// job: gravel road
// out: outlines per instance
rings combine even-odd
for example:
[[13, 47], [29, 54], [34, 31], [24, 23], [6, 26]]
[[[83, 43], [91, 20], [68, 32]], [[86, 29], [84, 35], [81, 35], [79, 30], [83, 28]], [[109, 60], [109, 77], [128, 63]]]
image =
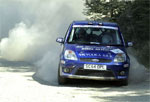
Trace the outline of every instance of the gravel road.
[[34, 67], [31, 65], [27, 63], [23, 62], [12, 62], [1, 60], [0, 61], [0, 102], [83, 102], [81, 101], [88, 102], [150, 102], [150, 80], [148, 79], [142, 82], [138, 83], [131, 83], [127, 86], [119, 86], [114, 82], [109, 82], [89, 81], [85, 80], [81, 81], [82, 80], [76, 80], [67, 85], [63, 86], [58, 85], [57, 82], [52, 85], [47, 82], [45, 82], [35, 77], [34, 76]]

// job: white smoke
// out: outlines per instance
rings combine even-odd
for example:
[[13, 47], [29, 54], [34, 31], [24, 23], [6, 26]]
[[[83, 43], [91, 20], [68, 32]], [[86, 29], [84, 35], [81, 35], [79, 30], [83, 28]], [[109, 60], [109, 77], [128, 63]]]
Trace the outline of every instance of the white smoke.
[[[24, 16], [21, 22], [21, 23], [15, 25], [13, 29], [9, 31], [9, 36], [6, 38], [2, 39], [1, 44], [0, 42], [1, 51], [1, 55], [5, 58], [9, 60], [35, 60], [40, 58], [54, 45], [56, 37], [60, 36], [59, 35], [63, 36], [68, 26], [73, 20], [82, 19], [84, 17], [82, 13], [83, 6], [83, 2], [80, 0], [73, 1], [67, 0], [60, 1], [58, 0], [47, 0], [43, 1], [43, 2], [39, 0], [30, 2], [31, 1], [16, 0], [12, 0], [18, 4], [18, 2], [23, 6], [22, 11], [23, 12], [28, 13], [25, 9], [26, 7], [28, 11], [30, 11], [28, 15], [35, 18], [35, 19], [30, 21], [30, 19], [25, 20]], [[27, 25], [25, 22], [27, 21], [31, 23], [33, 22], [35, 23]], [[4, 3], [8, 2], [8, 5], [11, 0], [8, 0]], [[20, 6], [17, 8], [20, 9]], [[31, 13], [32, 11], [32, 15], [30, 15]], [[19, 13], [20, 15], [23, 13]], [[2, 11], [5, 12], [7, 11]]]
[[38, 31], [36, 31], [36, 28], [27, 28], [27, 26], [23, 23], [22, 22], [18, 24], [11, 30], [10, 29], [9, 36], [10, 37], [2, 39], [1, 44], [0, 42], [1, 52], [2, 57], [8, 60], [15, 61], [19, 61], [30, 60], [32, 58], [31, 53], [30, 55], [32, 49], [27, 48], [33, 45], [36, 46], [38, 44], [37, 40], [39, 40], [38, 37]]
[[132, 83], [136, 83], [143, 82], [148, 78], [149, 78], [148, 74], [149, 74], [146, 69], [144, 65], [140, 64], [137, 60], [133, 55], [129, 55], [130, 57], [130, 64], [131, 62], [129, 77], [129, 82]]
[[57, 76], [58, 64], [59, 62], [57, 54], [53, 53], [56, 51], [48, 51], [50, 52], [46, 53], [44, 57], [39, 61], [35, 63], [38, 68], [35, 74], [36, 78], [37, 76], [38, 78], [48, 82], [51, 84], [56, 84], [57, 82]]
[[[56, 77], [53, 77], [56, 75], [60, 45], [55, 42], [57, 37], [61, 36], [63, 37], [70, 23], [75, 20], [81, 20], [85, 19], [84, 15], [82, 13], [83, 8], [84, 10], [83, 1], [81, 0], [48, 0], [43, 0], [45, 1], [37, 0], [4, 0], [6, 1], [0, 0], [0, 7], [3, 7], [3, 11], [0, 11], [0, 13], [4, 15], [4, 16], [8, 15], [10, 16], [8, 17], [4, 17], [0, 18], [0, 20], [3, 24], [1, 22], [0, 24], [1, 30], [3, 29], [3, 25], [4, 23], [6, 27], [8, 26], [7, 30], [9, 30], [8, 35], [7, 32], [1, 31], [2, 32], [6, 33], [0, 43], [0, 52], [2, 57], [8, 60], [15, 61], [27, 61], [31, 62], [35, 64], [37, 68], [37, 72], [36, 75], [42, 79], [48, 81], [52, 81], [56, 80]], [[8, 23], [6, 24], [4, 22], [11, 21], [9, 17], [15, 18], [16, 17], [18, 17], [18, 20], [14, 19], [13, 23], [14, 25]], [[3, 12], [7, 12], [11, 14], [6, 14]], [[11, 7], [15, 7], [16, 8], [11, 8]], [[16, 15], [13, 14], [15, 13]]]
[[143, 65], [140, 63], [139, 62], [136, 57], [135, 55], [136, 51], [132, 48], [128, 48], [127, 51], [130, 58], [130, 64], [129, 79], [129, 83], [134, 84], [144, 82], [145, 80], [149, 80], [150, 76], [149, 78], [150, 72], [149, 74], [148, 68], [147, 68]]

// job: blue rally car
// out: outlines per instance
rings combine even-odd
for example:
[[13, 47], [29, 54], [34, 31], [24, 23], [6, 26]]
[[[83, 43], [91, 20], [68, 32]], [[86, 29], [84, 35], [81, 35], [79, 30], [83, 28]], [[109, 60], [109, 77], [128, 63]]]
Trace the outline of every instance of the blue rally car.
[[130, 42], [125, 43], [124, 39], [117, 24], [115, 23], [104, 22], [92, 21], [74, 21], [69, 27], [65, 37], [63, 38], [60, 37], [56, 39], [56, 41], [62, 44], [62, 52], [61, 52], [59, 65], [58, 72], [58, 83], [61, 84], [65, 84], [68, 80], [69, 79], [80, 79], [101, 80], [115, 80], [120, 81], [122, 85], [128, 85], [129, 70], [130, 64], [130, 60], [128, 55], [127, 54], [126, 48], [133, 45], [133, 44], [134, 43]]

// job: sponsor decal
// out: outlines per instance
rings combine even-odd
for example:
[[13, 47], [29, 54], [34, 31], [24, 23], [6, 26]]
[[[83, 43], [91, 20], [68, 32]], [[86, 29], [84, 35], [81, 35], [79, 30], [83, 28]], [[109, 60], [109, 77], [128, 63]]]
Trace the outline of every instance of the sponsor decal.
[[86, 47], [82, 48], [82, 50], [95, 50], [93, 48], [89, 47]]
[[106, 57], [104, 58], [108, 57], [106, 58], [112, 58], [112, 57], [111, 53], [103, 54], [91, 53], [81, 53], [83, 52], [79, 53], [79, 56], [85, 57], [83, 56], [94, 57]]
[[111, 29], [118, 30], [118, 27], [113, 27], [105, 26], [93, 25], [73, 25], [73, 27], [85, 27], [98, 28], [102, 28]]
[[[81, 51], [79, 54], [79, 56], [83, 57], [87, 56], [88, 57], [99, 57], [112, 58], [112, 54], [111, 52], [118, 52], [116, 51], [118, 50], [111, 50], [114, 48], [110, 46], [104, 47], [98, 47], [84, 46], [78, 46], [75, 48], [79, 48]], [[93, 53], [95, 52], [91, 53], [85, 52], [83, 51], [107, 51], [105, 52], [109, 51], [108, 52], [109, 53], [98, 53], [100, 52]], [[111, 51], [110, 53], [109, 50], [110, 51]]]
[[83, 48], [83, 46], [76, 46], [76, 48]]
[[112, 49], [114, 50], [109, 50], [112, 52], [116, 54], [120, 53], [124, 53], [122, 50], [118, 49]]
[[113, 48], [108, 46], [109, 47], [94, 47], [84, 46], [86, 47], [81, 46], [77, 46], [76, 48], [80, 48], [80, 49], [85, 51], [88, 50], [86, 51], [90, 50], [101, 51], [109, 51]]

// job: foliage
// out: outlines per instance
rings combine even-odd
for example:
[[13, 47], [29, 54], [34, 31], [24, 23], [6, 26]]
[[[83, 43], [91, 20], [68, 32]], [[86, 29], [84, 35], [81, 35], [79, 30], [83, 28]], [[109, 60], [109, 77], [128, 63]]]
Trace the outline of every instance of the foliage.
[[149, 21], [150, 13], [149, 0], [136, 0], [130, 5], [128, 5], [128, 7], [120, 16], [117, 21], [119, 24], [124, 35], [126, 41], [132, 41], [136, 44], [134, 44], [134, 48], [136, 51], [136, 55], [138, 56], [138, 60], [142, 63], [147, 67], [149, 68], [149, 43], [150, 45], [149, 36]]
[[108, 19], [110, 21], [116, 21], [117, 17], [119, 17], [122, 12], [125, 11], [126, 7], [126, 5], [127, 5], [132, 2], [119, 1], [117, 0], [109, 0], [112, 2], [107, 2], [107, 0], [86, 0], [85, 5], [86, 8], [84, 12], [85, 15], [90, 16], [90, 19], [96, 20], [101, 19]]

